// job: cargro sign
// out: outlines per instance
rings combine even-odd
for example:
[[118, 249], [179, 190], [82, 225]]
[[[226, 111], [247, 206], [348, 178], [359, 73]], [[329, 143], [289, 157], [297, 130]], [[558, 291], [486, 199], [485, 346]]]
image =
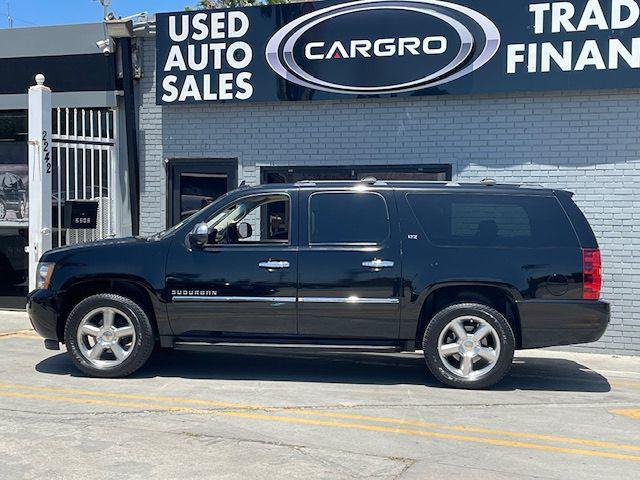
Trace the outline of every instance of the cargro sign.
[[481, 93], [521, 91], [633, 88], [640, 86], [640, 0], [584, 0], [543, 2], [484, 0], [463, 0], [456, 2], [437, 0], [361, 0], [349, 2], [311, 2], [244, 8], [157, 14], [157, 104], [233, 101], [321, 100], [338, 98]]

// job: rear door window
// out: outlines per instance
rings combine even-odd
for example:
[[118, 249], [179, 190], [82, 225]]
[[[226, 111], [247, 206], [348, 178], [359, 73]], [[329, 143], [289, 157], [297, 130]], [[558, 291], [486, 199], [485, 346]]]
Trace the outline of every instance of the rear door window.
[[570, 223], [556, 198], [543, 196], [467, 194], [408, 194], [407, 199], [416, 217], [430, 241], [438, 246], [502, 247], [578, 247], [576, 236]]
[[360, 244], [373, 245], [383, 243], [389, 236], [390, 232], [388, 211], [384, 197], [376, 193], [368, 192], [322, 192], [312, 194], [309, 199], [309, 243], [337, 245], [346, 244]]

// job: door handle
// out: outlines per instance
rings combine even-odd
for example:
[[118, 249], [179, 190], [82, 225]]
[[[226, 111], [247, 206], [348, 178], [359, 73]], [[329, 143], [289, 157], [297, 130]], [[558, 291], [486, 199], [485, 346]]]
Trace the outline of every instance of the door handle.
[[281, 269], [285, 269], [290, 267], [290, 263], [288, 261], [272, 260], [268, 260], [270, 261], [265, 261], [261, 262], [258, 264], [260, 268], [262, 268], [270, 270]]
[[394, 266], [394, 262], [392, 261], [377, 259], [373, 259], [373, 260], [361, 262], [363, 267], [368, 267], [374, 269], [390, 268]]

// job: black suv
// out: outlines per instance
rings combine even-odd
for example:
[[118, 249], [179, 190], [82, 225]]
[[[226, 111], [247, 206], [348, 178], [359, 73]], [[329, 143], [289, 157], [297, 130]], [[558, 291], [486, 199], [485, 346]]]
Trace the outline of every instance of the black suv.
[[76, 366], [86, 374], [113, 378], [133, 373], [147, 361], [155, 346], [172, 347], [180, 344], [257, 343], [392, 346], [402, 351], [423, 350], [428, 368], [441, 381], [454, 387], [479, 388], [497, 383], [509, 370], [515, 350], [595, 341], [601, 337], [609, 322], [609, 304], [600, 301], [600, 255], [594, 234], [568, 192], [532, 186], [498, 185], [491, 180], [476, 184], [403, 182], [367, 179], [357, 182], [301, 182], [294, 184], [247, 187], [232, 191], [170, 229], [149, 238], [119, 239], [56, 249], [44, 254], [38, 269], [38, 289], [29, 294], [28, 311], [35, 329], [45, 338], [46, 348], [57, 349], [62, 341]]

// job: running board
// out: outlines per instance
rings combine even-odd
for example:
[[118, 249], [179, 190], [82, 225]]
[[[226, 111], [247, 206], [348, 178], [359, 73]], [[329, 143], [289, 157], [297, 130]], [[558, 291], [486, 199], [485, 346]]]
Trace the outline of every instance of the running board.
[[307, 344], [295, 343], [259, 343], [239, 342], [193, 341], [175, 341], [174, 346], [175, 350], [205, 351], [213, 348], [220, 349], [225, 349], [229, 348], [234, 349], [246, 348], [277, 349], [289, 349], [304, 350], [324, 353], [339, 352], [346, 353], [350, 352], [357, 353], [395, 353], [403, 351], [400, 346], [358, 345]]

